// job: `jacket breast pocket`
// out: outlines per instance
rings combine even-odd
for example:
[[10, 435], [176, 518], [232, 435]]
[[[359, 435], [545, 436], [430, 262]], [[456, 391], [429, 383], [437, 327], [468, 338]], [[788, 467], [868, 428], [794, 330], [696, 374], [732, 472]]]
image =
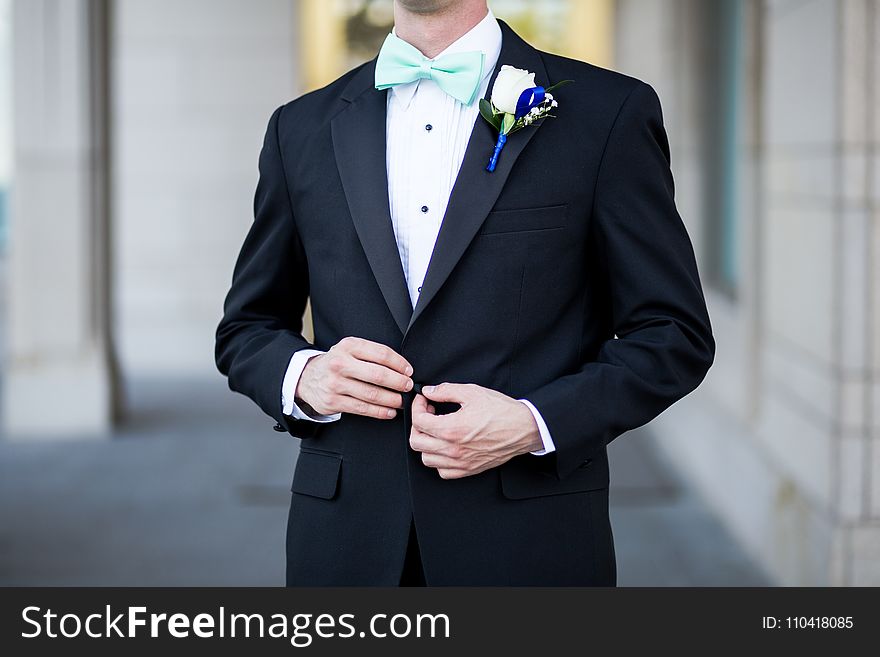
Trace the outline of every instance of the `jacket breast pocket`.
[[342, 455], [333, 452], [308, 449], [301, 448], [297, 461], [290, 491], [329, 500], [335, 497], [338, 488], [338, 484], [342, 462]]
[[550, 230], [564, 228], [568, 218], [568, 204], [550, 206], [505, 210], [494, 210], [489, 213], [481, 226], [480, 233], [482, 235]]
[[607, 455], [603, 453], [586, 460], [571, 474], [562, 479], [557, 477], [551, 467], [553, 456], [535, 456], [527, 455], [515, 458], [500, 468], [500, 474], [502, 493], [506, 498], [514, 500], [581, 492], [606, 488], [610, 485]]

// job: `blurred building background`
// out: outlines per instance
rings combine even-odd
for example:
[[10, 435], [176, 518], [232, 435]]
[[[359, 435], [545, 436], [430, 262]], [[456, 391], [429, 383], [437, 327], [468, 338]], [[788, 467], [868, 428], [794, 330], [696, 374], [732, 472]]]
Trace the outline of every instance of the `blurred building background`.
[[[296, 454], [294, 441], [280, 439], [254, 406], [228, 393], [213, 364], [213, 335], [238, 249], [250, 223], [257, 157], [267, 119], [277, 106], [374, 55], [391, 24], [390, 0], [0, 0], [0, 245], [3, 435], [0, 450], [0, 583], [280, 583], [286, 492]], [[695, 244], [718, 343], [717, 361], [704, 385], [649, 426], [612, 444], [613, 517], [623, 584], [745, 584], [880, 585], [880, 118], [880, 0], [489, 0], [493, 10], [535, 45], [640, 77], [655, 86], [663, 102], [681, 210]]]
[[616, 67], [649, 80], [660, 91], [672, 140], [679, 203], [697, 247], [718, 345], [717, 361], [703, 387], [652, 425], [658, 443], [725, 521], [734, 534], [780, 583], [809, 585], [880, 584], [880, 204], [880, 118], [880, 3], [875, 0], [680, 0], [673, 2], [617, 1]]

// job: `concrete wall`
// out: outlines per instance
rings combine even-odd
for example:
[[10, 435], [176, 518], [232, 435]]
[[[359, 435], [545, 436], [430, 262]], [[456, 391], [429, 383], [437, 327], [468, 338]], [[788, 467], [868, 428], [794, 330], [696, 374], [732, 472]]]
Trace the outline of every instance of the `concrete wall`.
[[116, 332], [122, 368], [128, 374], [158, 373], [213, 374], [213, 335], [238, 248], [253, 218], [252, 201], [257, 175], [257, 159], [268, 117], [277, 106], [295, 96], [299, 87], [297, 57], [297, 2], [292, 0], [116, 0], [113, 14], [112, 99], [113, 121], [112, 141]]
[[[703, 388], [665, 414], [654, 424], [660, 446], [716, 507], [741, 540], [781, 584], [880, 585], [880, 245], [880, 168], [876, 111], [880, 79], [880, 3], [875, 0], [744, 0], [746, 74], [742, 138], [738, 147], [740, 211], [738, 222], [740, 285], [735, 299], [708, 287], [710, 309], [718, 341], [718, 359]], [[698, 245], [711, 220], [700, 200], [709, 183], [700, 159], [700, 141], [712, 134], [700, 112], [700, 96], [708, 87], [707, 72], [698, 70], [707, 45], [701, 40], [704, 5], [697, 0], [619, 0], [617, 66], [656, 85], [667, 111], [680, 204]]]

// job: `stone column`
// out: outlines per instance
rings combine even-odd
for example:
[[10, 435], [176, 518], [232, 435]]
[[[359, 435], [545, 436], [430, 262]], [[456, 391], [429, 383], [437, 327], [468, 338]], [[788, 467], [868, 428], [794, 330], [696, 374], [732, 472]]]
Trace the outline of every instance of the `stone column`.
[[840, 51], [835, 169], [837, 188], [834, 202], [837, 215], [835, 239], [836, 255], [834, 273], [837, 283], [835, 336], [836, 340], [835, 453], [832, 478], [833, 508], [836, 516], [831, 583], [839, 585], [880, 585], [880, 418], [880, 275], [880, 175], [877, 170], [880, 163], [880, 122], [877, 118], [877, 103], [880, 98], [880, 0], [841, 0], [838, 19]]
[[115, 414], [117, 386], [110, 327], [107, 106], [108, 1], [104, 0], [15, 0], [13, 8], [14, 183], [9, 241], [8, 363], [3, 388], [3, 422], [5, 435], [12, 438], [107, 436]]
[[872, 485], [878, 475], [872, 439], [874, 361], [877, 253], [872, 242], [876, 229], [875, 198], [872, 191], [876, 153], [873, 119], [878, 0], [840, 0], [826, 3], [801, 0], [783, 5], [765, 2], [764, 158], [767, 174], [764, 190], [763, 304], [766, 311], [762, 409], [757, 435], [770, 461], [783, 476], [773, 497], [773, 518], [768, 557], [783, 584], [848, 586], [880, 584], [880, 523], [872, 499]]

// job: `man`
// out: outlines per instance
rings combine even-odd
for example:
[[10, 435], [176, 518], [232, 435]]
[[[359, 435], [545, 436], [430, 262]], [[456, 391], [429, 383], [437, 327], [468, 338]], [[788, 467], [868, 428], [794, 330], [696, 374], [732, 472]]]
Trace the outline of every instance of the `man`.
[[[651, 87], [631, 78], [533, 49], [488, 11], [485, 0], [396, 0], [394, 30], [377, 58], [277, 110], [271, 117], [262, 151], [253, 225], [242, 248], [217, 334], [217, 364], [232, 389], [246, 394], [277, 421], [275, 428], [303, 439], [293, 479], [287, 539], [287, 585], [615, 585], [616, 568], [608, 508], [608, 442], [649, 420], [699, 385], [714, 357], [714, 343], [690, 242], [675, 208], [667, 142], [658, 100]], [[486, 168], [499, 134], [479, 115], [477, 98], [488, 97], [502, 64], [532, 72], [537, 87], [573, 79], [555, 92], [554, 118], [545, 118], [509, 136], [492, 173]], [[303, 339], [301, 317], [311, 296], [315, 344]]]

